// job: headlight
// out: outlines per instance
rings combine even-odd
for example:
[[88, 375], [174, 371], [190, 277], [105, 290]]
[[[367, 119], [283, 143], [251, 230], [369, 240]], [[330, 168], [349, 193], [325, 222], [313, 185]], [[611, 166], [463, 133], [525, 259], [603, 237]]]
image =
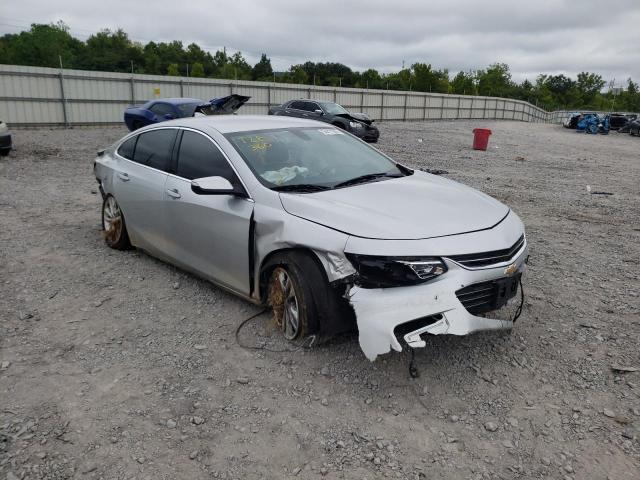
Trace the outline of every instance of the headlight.
[[414, 285], [426, 282], [446, 272], [447, 268], [443, 261], [436, 257], [389, 257], [362, 255], [346, 253], [347, 257], [359, 274], [356, 283], [367, 288], [384, 288]]
[[350, 121], [349, 124], [351, 128], [356, 129], [362, 128], [363, 126], [361, 123], [353, 121]]

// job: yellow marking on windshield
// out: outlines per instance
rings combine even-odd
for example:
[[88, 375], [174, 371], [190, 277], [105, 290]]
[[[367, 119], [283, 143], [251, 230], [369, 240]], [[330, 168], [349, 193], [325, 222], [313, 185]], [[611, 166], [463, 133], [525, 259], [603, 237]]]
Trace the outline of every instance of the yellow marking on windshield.
[[267, 142], [267, 138], [259, 135], [249, 136], [239, 137], [238, 140], [245, 144], [250, 146], [252, 151], [265, 151], [271, 148], [272, 144]]

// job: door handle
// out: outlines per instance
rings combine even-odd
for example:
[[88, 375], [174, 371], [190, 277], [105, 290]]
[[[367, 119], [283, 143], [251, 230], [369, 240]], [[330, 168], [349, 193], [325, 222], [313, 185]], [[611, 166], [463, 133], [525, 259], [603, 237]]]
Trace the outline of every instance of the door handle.
[[120, 180], [125, 181], [125, 182], [130, 180], [129, 175], [126, 173], [122, 172], [118, 172], [117, 175]]
[[169, 196], [175, 199], [177, 199], [181, 198], [181, 195], [177, 189], [167, 189], [166, 191]]

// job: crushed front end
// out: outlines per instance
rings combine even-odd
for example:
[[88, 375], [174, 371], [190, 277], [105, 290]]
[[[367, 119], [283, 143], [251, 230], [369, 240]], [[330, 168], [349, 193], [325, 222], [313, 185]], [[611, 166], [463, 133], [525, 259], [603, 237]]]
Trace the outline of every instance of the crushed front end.
[[[367, 357], [373, 361], [379, 355], [393, 350], [402, 351], [399, 338], [413, 348], [426, 346], [422, 334], [439, 334], [466, 335], [478, 331], [508, 329], [512, 328], [514, 318], [491, 318], [485, 314], [501, 309], [508, 303], [521, 301], [518, 295], [528, 253], [528, 247], [521, 222], [512, 212], [503, 222], [491, 229], [448, 237], [422, 240], [390, 241], [351, 238], [346, 249], [371, 254], [345, 253], [358, 272], [348, 293], [349, 301], [354, 310], [358, 325], [360, 346]], [[401, 255], [411, 251], [412, 256]]]

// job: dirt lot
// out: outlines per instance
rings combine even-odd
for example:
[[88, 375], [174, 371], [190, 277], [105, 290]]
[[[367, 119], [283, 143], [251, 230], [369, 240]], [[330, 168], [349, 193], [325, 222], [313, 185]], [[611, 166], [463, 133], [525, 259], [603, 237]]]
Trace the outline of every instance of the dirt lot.
[[[94, 153], [126, 133], [122, 128], [14, 131], [15, 151], [0, 163], [0, 478], [158, 479], [405, 478], [493, 479], [497, 478], [640, 479], [640, 371], [619, 372], [613, 368], [640, 367], [640, 279], [640, 139], [626, 135], [584, 136], [555, 126], [505, 122], [382, 123], [380, 148], [411, 167], [446, 169], [449, 177], [483, 190], [510, 205], [525, 222], [531, 249], [524, 313], [511, 335], [483, 334], [465, 338], [432, 337], [417, 356], [420, 379], [409, 379], [407, 354], [391, 353], [370, 364], [360, 350], [355, 336], [343, 337], [321, 347], [280, 352], [243, 350], [233, 337], [237, 324], [260, 309], [140, 252], [113, 252], [104, 245], [99, 224], [100, 200], [91, 168]], [[288, 348], [268, 328], [265, 314], [241, 333], [244, 343]], [[471, 151], [471, 129], [482, 125], [494, 130], [488, 153]]]

